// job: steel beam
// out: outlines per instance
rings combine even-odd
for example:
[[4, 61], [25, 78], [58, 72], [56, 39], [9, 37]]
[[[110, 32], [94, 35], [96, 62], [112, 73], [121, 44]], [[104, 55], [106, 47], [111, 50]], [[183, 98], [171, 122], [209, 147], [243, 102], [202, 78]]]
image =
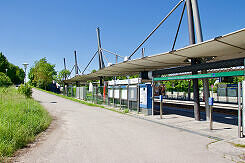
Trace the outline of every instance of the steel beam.
[[175, 67], [177, 68], [164, 69], [160, 70], [152, 71], [152, 74], [154, 77], [159, 75], [168, 74], [178, 73], [187, 72], [195, 71], [206, 70], [216, 69], [223, 68], [228, 68], [232, 67], [243, 66], [244, 64], [244, 58], [238, 58], [236, 59], [226, 60], [214, 62], [204, 63], [199, 64], [195, 65], [187, 66]]

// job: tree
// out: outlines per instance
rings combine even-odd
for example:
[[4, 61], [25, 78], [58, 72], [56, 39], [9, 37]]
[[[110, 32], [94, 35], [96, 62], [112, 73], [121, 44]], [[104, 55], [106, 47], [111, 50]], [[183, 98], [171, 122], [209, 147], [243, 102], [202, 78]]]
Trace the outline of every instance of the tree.
[[7, 59], [2, 53], [1, 51], [0, 56], [0, 72], [6, 73], [6, 69], [8, 69], [8, 67], [9, 63]]
[[57, 82], [60, 84], [62, 81], [63, 80], [67, 79], [67, 77], [72, 73], [68, 70], [64, 69], [60, 71], [57, 78]]
[[10, 78], [13, 83], [15, 84], [19, 84], [23, 83], [25, 75], [25, 73], [23, 69], [19, 68], [19, 67], [14, 65], [10, 63], [9, 62], [8, 71], [7, 69], [7, 74]]
[[12, 84], [11, 80], [10, 79], [7, 75], [2, 72], [0, 72], [0, 87], [4, 86], [8, 86]]
[[28, 76], [30, 80], [30, 83], [34, 86], [36, 86], [43, 89], [48, 89], [50, 84], [52, 84], [53, 79], [54, 81], [55, 76], [57, 73], [54, 68], [56, 66], [49, 63], [48, 63], [46, 58], [43, 58], [38, 61], [36, 61], [34, 66], [31, 68], [29, 73]]

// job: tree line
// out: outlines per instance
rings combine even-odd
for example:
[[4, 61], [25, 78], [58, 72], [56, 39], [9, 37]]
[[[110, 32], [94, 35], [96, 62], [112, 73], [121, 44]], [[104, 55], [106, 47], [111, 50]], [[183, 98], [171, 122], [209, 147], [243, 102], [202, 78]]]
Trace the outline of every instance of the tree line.
[[20, 84], [24, 82], [25, 74], [24, 70], [21, 68], [9, 62], [5, 56], [4, 56], [2, 52], [0, 54], [0, 86], [8, 86], [14, 84]]

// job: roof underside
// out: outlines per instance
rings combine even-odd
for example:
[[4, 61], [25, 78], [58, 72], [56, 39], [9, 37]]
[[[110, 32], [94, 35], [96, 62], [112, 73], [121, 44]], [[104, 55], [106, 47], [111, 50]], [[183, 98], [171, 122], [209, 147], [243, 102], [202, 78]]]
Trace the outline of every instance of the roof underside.
[[150, 56], [147, 56], [143, 58], [131, 60], [109, 66], [99, 70], [96, 72], [85, 75], [79, 75], [73, 78], [69, 79], [63, 82], [70, 83], [77, 81], [81, 81], [82, 82], [90, 80], [94, 80], [99, 79], [100, 76], [123, 76], [136, 74], [143, 71], [152, 71], [167, 68], [171, 68], [181, 66], [190, 65], [190, 63], [186, 62], [187, 59], [192, 58], [215, 57], [212, 61], [216, 61], [233, 59], [238, 58], [245, 57], [245, 29], [241, 29], [241, 30], [210, 40], [197, 44], [192, 45], [179, 49], [175, 51], [158, 54]]

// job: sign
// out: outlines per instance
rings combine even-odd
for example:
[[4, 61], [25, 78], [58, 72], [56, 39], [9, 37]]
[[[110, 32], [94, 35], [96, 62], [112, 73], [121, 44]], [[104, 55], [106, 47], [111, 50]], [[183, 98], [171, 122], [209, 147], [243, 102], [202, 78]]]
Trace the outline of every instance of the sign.
[[121, 89], [117, 88], [115, 89], [114, 90], [114, 98], [119, 99], [119, 90]]
[[214, 100], [214, 98], [210, 97], [209, 96], [209, 100], [208, 103], [209, 101], [209, 106], [213, 106]]
[[108, 82], [108, 85], [128, 85], [129, 83], [129, 85], [141, 83], [141, 80], [143, 79], [139, 78], [133, 78], [135, 79], [131, 79], [119, 80], [113, 80]]
[[113, 98], [113, 89], [108, 89], [109, 98]]
[[121, 99], [126, 100], [127, 100], [127, 89], [122, 89], [121, 92]]
[[147, 87], [143, 87], [143, 89], [141, 86], [140, 91], [140, 104], [144, 106], [146, 109], [147, 103]]
[[93, 85], [90, 81], [89, 86], [89, 92], [92, 92], [93, 90]]
[[128, 97], [130, 101], [137, 101], [137, 86], [129, 86], [129, 90], [128, 88], [129, 92], [127, 93], [129, 93], [128, 96], [130, 97]]
[[214, 73], [202, 74], [191, 75], [177, 76], [172, 76], [166, 77], [154, 78], [154, 81], [158, 81], [173, 80], [183, 80], [190, 79], [207, 78], [217, 78], [221, 77], [236, 76], [242, 76], [244, 75], [244, 71], [231, 71], [227, 72]]

